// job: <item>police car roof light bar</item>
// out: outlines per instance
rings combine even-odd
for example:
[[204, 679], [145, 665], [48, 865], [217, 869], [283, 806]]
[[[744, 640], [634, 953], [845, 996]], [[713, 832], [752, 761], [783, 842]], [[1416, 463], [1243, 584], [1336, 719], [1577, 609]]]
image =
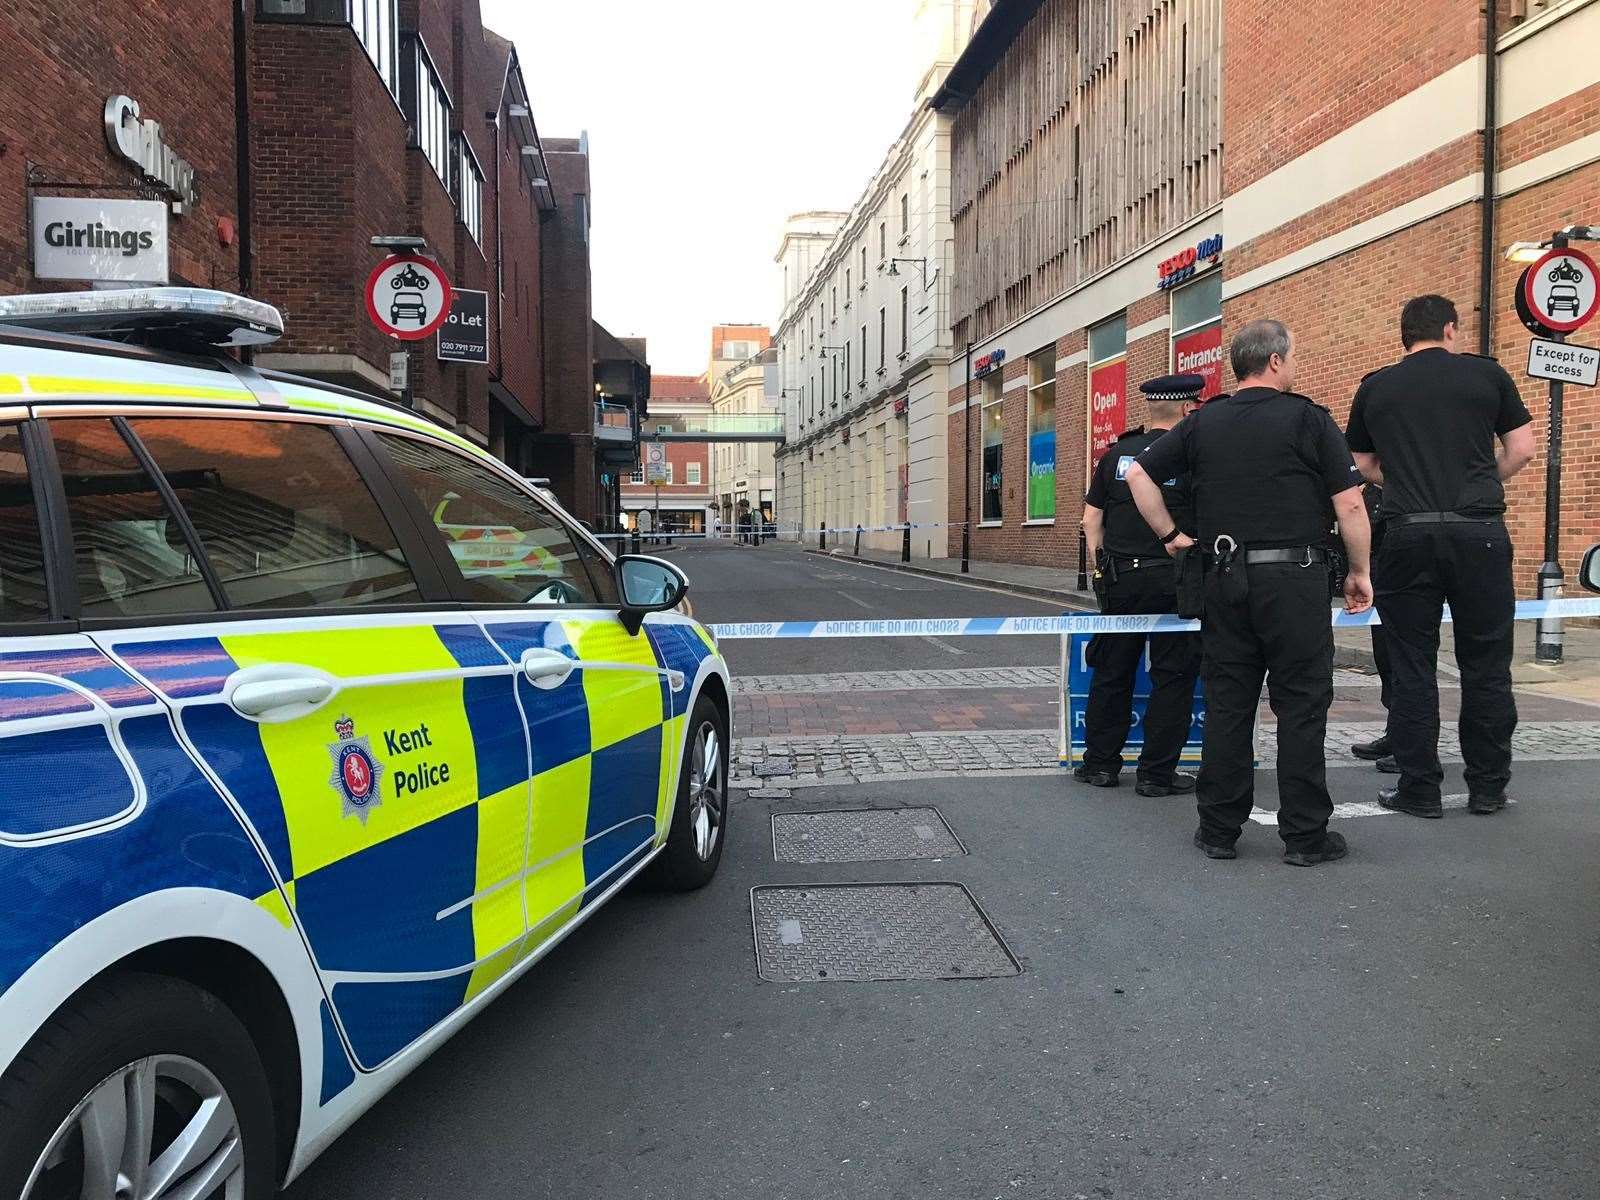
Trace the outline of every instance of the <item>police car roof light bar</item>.
[[219, 347], [262, 345], [275, 341], [283, 334], [282, 316], [274, 306], [245, 297], [207, 288], [155, 287], [116, 290], [45, 293], [0, 297], [0, 324], [145, 343], [190, 342]]

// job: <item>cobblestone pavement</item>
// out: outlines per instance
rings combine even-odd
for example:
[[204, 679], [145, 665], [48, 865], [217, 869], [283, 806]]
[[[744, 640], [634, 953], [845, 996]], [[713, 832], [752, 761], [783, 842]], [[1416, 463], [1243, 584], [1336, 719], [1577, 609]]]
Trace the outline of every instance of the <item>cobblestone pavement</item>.
[[[934, 776], [980, 777], [1060, 772], [1055, 728], [961, 733], [920, 733], [893, 735], [835, 735], [739, 738], [731, 786], [769, 795], [776, 789]], [[1523, 761], [1564, 761], [1600, 758], [1600, 721], [1527, 722], [1519, 727], [1513, 742], [1516, 759]], [[1330, 722], [1326, 741], [1329, 765], [1358, 763], [1348, 751], [1350, 744], [1371, 740], [1383, 732], [1382, 722]], [[1275, 766], [1275, 726], [1264, 721], [1258, 741], [1261, 768]], [[1459, 742], [1455, 729], [1444, 728], [1439, 739], [1442, 760], [1460, 762]]]
[[1061, 676], [1056, 666], [1021, 666], [969, 669], [884, 671], [819, 674], [781, 674], [734, 677], [735, 695], [762, 695], [780, 693], [835, 693], [849, 691], [897, 691], [939, 689], [1016, 687], [1054, 687]]

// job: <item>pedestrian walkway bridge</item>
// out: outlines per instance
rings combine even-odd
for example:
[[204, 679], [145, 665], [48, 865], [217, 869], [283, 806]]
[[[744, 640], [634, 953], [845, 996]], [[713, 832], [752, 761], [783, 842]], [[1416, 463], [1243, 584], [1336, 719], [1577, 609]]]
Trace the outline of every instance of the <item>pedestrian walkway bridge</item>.
[[753, 414], [710, 414], [689, 416], [673, 414], [670, 428], [658, 431], [656, 422], [647, 416], [640, 437], [643, 442], [746, 443], [763, 443], [782, 444], [785, 440], [783, 415], [779, 413], [757, 413]]

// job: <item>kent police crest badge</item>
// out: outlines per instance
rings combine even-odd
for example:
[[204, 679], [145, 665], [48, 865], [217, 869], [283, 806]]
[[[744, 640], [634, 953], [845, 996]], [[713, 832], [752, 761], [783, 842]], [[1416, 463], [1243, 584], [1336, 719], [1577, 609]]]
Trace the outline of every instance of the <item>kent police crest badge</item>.
[[333, 761], [333, 770], [329, 782], [343, 799], [343, 816], [357, 815], [365, 826], [371, 809], [381, 804], [380, 780], [385, 767], [373, 756], [368, 737], [356, 737], [354, 721], [345, 714], [333, 724], [339, 741], [327, 746]]

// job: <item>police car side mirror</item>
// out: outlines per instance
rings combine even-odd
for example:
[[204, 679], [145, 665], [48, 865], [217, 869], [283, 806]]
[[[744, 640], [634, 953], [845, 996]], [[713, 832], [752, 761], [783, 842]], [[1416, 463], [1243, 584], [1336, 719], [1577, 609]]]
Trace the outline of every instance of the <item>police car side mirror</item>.
[[623, 555], [616, 558], [615, 569], [621, 605], [621, 620], [630, 635], [637, 635], [646, 614], [675, 608], [684, 598], [688, 589], [688, 579], [676, 565], [658, 558], [639, 555]]
[[1592, 592], [1600, 593], [1600, 545], [1590, 547], [1585, 554], [1579, 572], [1579, 580], [1582, 586]]

